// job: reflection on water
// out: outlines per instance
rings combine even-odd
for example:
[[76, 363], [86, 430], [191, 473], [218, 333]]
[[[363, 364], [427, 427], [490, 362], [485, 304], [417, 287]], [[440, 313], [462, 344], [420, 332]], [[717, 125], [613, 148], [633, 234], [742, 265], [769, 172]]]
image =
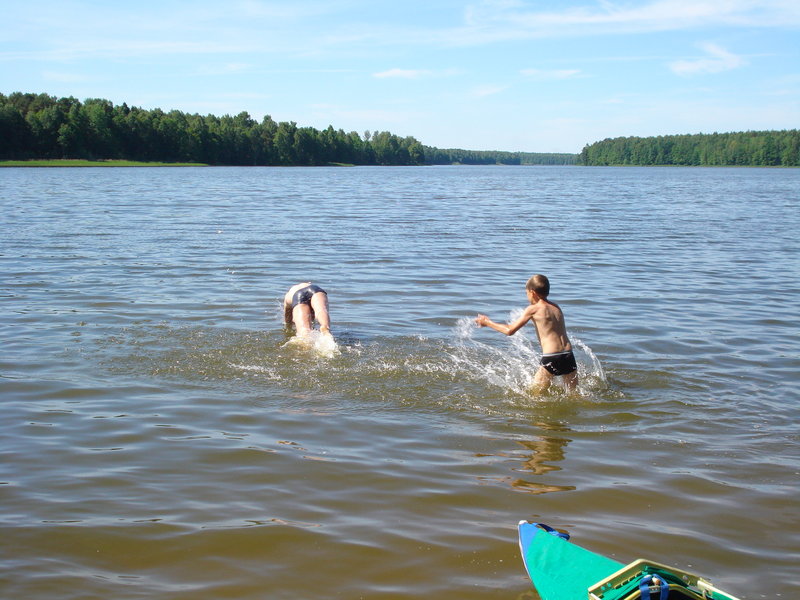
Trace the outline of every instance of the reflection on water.
[[481, 454], [477, 456], [492, 456], [510, 458], [520, 466], [510, 469], [514, 472], [525, 474], [520, 477], [507, 476], [499, 479], [515, 490], [533, 494], [543, 494], [553, 492], [570, 491], [576, 489], [574, 485], [555, 485], [548, 483], [546, 476], [536, 481], [530, 479], [530, 475], [544, 476], [553, 471], [562, 470], [557, 463], [564, 460], [566, 447], [572, 440], [562, 434], [569, 431], [568, 427], [558, 424], [537, 422], [532, 425], [544, 432], [542, 434], [530, 439], [515, 440], [516, 444], [524, 449], [523, 451], [500, 452], [493, 455], [485, 455]]
[[[572, 440], [563, 437], [541, 436], [536, 440], [520, 442], [524, 447], [532, 452], [531, 457], [523, 463], [523, 469], [528, 470], [537, 475], [542, 475], [554, 470], [560, 470], [559, 466], [552, 464], [564, 459], [565, 446]], [[540, 422], [537, 426], [543, 426]]]
[[[564, 460], [566, 447], [571, 440], [560, 435], [544, 435], [532, 440], [518, 442], [530, 453], [529, 458], [522, 463], [521, 471], [529, 471], [535, 475], [545, 475], [553, 471], [562, 469], [556, 463]], [[540, 482], [536, 482], [520, 478], [511, 483], [514, 488], [531, 493], [539, 494], [560, 491], [569, 491], [574, 490], [576, 486], [558, 486]], [[544, 430], [562, 433], [570, 430], [566, 427], [537, 423], [536, 425]]]

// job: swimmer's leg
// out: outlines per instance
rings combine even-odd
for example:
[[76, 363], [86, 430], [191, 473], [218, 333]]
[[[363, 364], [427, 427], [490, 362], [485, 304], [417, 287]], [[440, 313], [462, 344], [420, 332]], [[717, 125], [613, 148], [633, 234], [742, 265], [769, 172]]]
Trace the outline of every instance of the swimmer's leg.
[[298, 336], [303, 337], [307, 336], [311, 331], [312, 322], [311, 319], [312, 311], [308, 304], [298, 304], [293, 308], [292, 317], [293, 322], [296, 328], [296, 332]]
[[330, 321], [328, 299], [326, 292], [315, 292], [310, 301], [316, 320], [320, 323], [320, 332], [330, 334]]
[[540, 367], [535, 375], [533, 385], [534, 391], [539, 392], [545, 392], [549, 387], [552, 380], [554, 376], [548, 371], [544, 367]]
[[577, 389], [578, 383], [578, 374], [577, 370], [576, 370], [563, 376], [563, 380], [566, 388], [568, 391], [573, 392]]

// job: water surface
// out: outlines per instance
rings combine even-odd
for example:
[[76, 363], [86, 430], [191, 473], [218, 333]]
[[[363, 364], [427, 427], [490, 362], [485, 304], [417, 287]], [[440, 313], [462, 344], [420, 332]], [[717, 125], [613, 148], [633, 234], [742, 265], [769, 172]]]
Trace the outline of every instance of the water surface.
[[[535, 598], [516, 549], [516, 521], [533, 518], [570, 531], [575, 542], [625, 562], [641, 556], [698, 572], [741, 598], [795, 597], [800, 541], [798, 432], [800, 367], [798, 340], [800, 170], [536, 167], [372, 168], [0, 169], [2, 300], [0, 472], [0, 590], [8, 598], [238, 598]], [[529, 387], [540, 350], [529, 326], [511, 338], [471, 325], [476, 312], [510, 320], [525, 304], [524, 282], [535, 272], [547, 273], [576, 347], [582, 380], [580, 396], [530, 394]], [[339, 352], [327, 356], [286, 343], [279, 300], [290, 285], [310, 278], [328, 290]]]

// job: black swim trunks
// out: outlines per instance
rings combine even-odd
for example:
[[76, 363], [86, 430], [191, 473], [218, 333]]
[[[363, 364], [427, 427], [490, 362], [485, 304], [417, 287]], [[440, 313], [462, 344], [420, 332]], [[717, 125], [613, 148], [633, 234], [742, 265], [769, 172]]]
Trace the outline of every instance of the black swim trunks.
[[319, 292], [326, 293], [323, 289], [316, 285], [311, 284], [296, 291], [293, 295], [291, 304], [293, 308], [300, 304], [310, 304], [311, 299], [314, 294]]
[[569, 374], [577, 370], [577, 364], [572, 350], [564, 352], [545, 354], [541, 357], [540, 364], [549, 372], [555, 376], [560, 376]]

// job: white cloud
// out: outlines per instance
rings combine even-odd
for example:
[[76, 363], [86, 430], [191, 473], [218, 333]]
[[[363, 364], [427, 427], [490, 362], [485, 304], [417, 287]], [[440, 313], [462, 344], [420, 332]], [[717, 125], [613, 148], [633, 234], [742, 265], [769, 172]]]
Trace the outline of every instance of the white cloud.
[[433, 77], [438, 78], [455, 76], [464, 73], [459, 69], [448, 69], [436, 71], [424, 69], [404, 69], [395, 68], [385, 71], [374, 73], [372, 77], [379, 78], [387, 78], [416, 79], [426, 77]]
[[430, 71], [424, 70], [418, 70], [393, 68], [382, 72], [374, 73], [372, 77], [379, 78], [393, 78], [414, 79], [430, 74]]
[[469, 94], [473, 97], [482, 98], [500, 93], [506, 90], [508, 86], [492, 85], [484, 85], [473, 88]]
[[521, 70], [520, 73], [525, 76], [540, 80], [558, 80], [572, 78], [579, 75], [581, 71], [577, 69], [549, 70], [544, 70], [531, 68]]
[[743, 58], [732, 53], [717, 45], [711, 43], [707, 43], [700, 46], [707, 53], [706, 57], [690, 60], [681, 60], [670, 63], [669, 67], [675, 73], [682, 76], [688, 76], [700, 74], [718, 73], [735, 69], [748, 64]]
[[90, 77], [80, 74], [63, 72], [49, 71], [43, 71], [42, 76], [43, 80], [62, 83], [78, 83], [90, 81]]
[[800, 100], [800, 74], [787, 74], [767, 82], [763, 89], [764, 96], [787, 97], [794, 98]]
[[224, 8], [227, 13], [240, 14], [249, 19], [253, 18], [286, 21], [298, 21], [320, 16], [325, 16], [336, 10], [336, 4], [327, 2], [296, 2], [292, 3], [266, 2], [251, 0], [246, 0], [235, 3], [231, 3]]
[[249, 72], [253, 70], [253, 65], [243, 62], [232, 62], [231, 63], [204, 65], [200, 65], [197, 70], [197, 74], [204, 76], [224, 75], [233, 74], [240, 74]]
[[587, 35], [636, 34], [660, 31], [670, 31], [719, 26], [772, 27], [795, 27], [800, 25], [800, 3], [792, 0], [655, 0], [647, 3], [610, 1], [587, 2], [581, 7], [551, 10], [527, 10], [524, 4], [512, 1], [485, 1], [471, 5], [465, 10], [464, 27], [443, 32], [441, 37], [456, 45], [471, 45], [509, 40]]

